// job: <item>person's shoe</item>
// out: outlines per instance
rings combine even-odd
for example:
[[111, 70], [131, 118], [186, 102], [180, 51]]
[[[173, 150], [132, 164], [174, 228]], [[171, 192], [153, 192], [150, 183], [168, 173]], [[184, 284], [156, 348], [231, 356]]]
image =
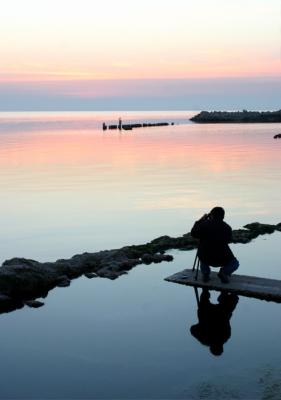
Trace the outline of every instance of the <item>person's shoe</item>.
[[229, 281], [229, 276], [222, 271], [219, 271], [218, 276], [220, 279], [222, 283], [229, 283], [230, 279]]
[[202, 278], [203, 282], [207, 283], [206, 282], [210, 281], [210, 274], [205, 273], [201, 274], [204, 276]]

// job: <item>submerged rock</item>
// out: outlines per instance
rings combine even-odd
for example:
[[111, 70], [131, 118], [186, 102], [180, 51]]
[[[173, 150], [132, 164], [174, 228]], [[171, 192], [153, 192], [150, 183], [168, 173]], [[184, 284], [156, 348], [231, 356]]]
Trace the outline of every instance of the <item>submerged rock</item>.
[[252, 223], [251, 223], [244, 226], [244, 228], [248, 229], [252, 234], [257, 236], [265, 234], [269, 234], [273, 233], [276, 229], [276, 225], [268, 224], [263, 224], [256, 222]]
[[141, 259], [143, 264], [159, 263], [163, 261], [172, 261], [174, 256], [162, 254], [161, 253], [153, 254], [145, 253], [142, 257]]
[[43, 306], [44, 304], [45, 303], [35, 300], [28, 300], [30, 301], [25, 301], [25, 305], [26, 305], [31, 308], [38, 308]]
[[61, 277], [58, 282], [57, 285], [59, 287], [66, 287], [70, 286], [71, 281], [68, 277], [64, 276], [66, 277]]
[[[170, 249], [189, 250], [197, 248], [198, 243], [197, 239], [193, 238], [189, 232], [183, 235], [175, 238], [165, 235], [157, 238], [145, 244], [128, 246], [119, 249], [107, 250], [94, 253], [88, 253], [78, 254], [69, 259], [60, 259], [55, 262], [51, 262], [41, 263], [31, 259], [19, 258], [15, 258], [5, 261], [0, 269], [0, 313], [12, 311], [21, 308], [37, 298], [46, 297], [49, 291], [56, 287], [66, 287], [70, 285], [71, 280], [79, 277], [83, 275], [92, 278], [97, 276], [113, 280], [125, 274], [135, 266], [141, 264], [148, 264], [172, 261], [173, 257], [165, 252]], [[281, 231], [281, 223], [274, 225], [255, 222], [244, 226], [244, 229], [233, 230], [233, 243], [247, 243], [259, 236], [259, 235], [270, 234], [276, 231]]]
[[99, 276], [98, 275], [94, 273], [86, 273], [83, 275], [89, 279], [95, 278]]

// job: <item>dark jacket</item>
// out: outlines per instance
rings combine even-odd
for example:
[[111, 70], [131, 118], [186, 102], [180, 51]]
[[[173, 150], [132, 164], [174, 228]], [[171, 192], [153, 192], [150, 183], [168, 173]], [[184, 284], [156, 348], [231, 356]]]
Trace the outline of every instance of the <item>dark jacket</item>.
[[232, 241], [232, 230], [230, 226], [222, 220], [210, 219], [206, 219], [204, 220], [200, 220], [195, 223], [191, 231], [191, 235], [196, 238], [200, 239], [198, 250], [198, 256], [200, 260], [206, 264], [213, 266], [218, 266], [222, 267], [229, 263], [234, 257], [232, 252], [228, 245], [228, 243]]

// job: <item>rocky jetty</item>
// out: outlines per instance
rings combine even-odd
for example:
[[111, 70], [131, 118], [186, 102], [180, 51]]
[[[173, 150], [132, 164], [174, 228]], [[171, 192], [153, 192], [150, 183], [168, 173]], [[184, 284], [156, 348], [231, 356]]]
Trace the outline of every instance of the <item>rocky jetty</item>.
[[281, 123], [281, 110], [275, 111], [263, 111], [265, 112], [251, 111], [244, 110], [242, 111], [233, 112], [221, 111], [214, 111], [210, 112], [206, 111], [203, 111], [191, 118], [190, 120], [197, 123]]
[[281, 137], [281, 132], [280, 134], [276, 134], [274, 137], [274, 139], [280, 139]]
[[107, 127], [106, 123], [103, 123], [102, 128], [104, 131], [108, 129], [111, 130], [126, 130], [124, 131], [132, 130], [138, 128], [157, 127], [161, 127], [165, 126], [174, 125], [173, 121], [171, 124], [167, 122], [158, 122], [156, 123], [142, 123], [126, 124], [120, 123], [117, 125], [118, 124], [108, 125]]
[[[48, 262], [42, 263], [34, 260], [22, 258], [15, 258], [5, 261], [0, 269], [0, 313], [12, 311], [16, 309], [21, 308], [26, 304], [30, 307], [38, 307], [44, 304], [41, 302], [34, 302], [30, 301], [39, 298], [46, 297], [49, 291], [56, 287], [66, 287], [70, 285], [72, 279], [78, 278], [83, 275], [89, 278], [100, 277], [107, 278], [113, 280], [126, 273], [137, 265], [144, 264], [159, 263], [163, 261], [172, 261], [173, 257], [165, 252], [172, 249], [189, 250], [195, 249], [199, 242], [188, 233], [179, 237], [162, 236], [142, 245], [136, 245], [126, 246], [119, 249], [108, 250], [91, 253], [85, 253], [76, 255], [69, 259], [60, 259], [55, 262]], [[244, 226], [244, 229], [233, 230], [233, 243], [247, 243], [260, 235], [273, 233], [275, 231], [281, 231], [281, 223], [276, 225], [264, 224], [256, 222]]]

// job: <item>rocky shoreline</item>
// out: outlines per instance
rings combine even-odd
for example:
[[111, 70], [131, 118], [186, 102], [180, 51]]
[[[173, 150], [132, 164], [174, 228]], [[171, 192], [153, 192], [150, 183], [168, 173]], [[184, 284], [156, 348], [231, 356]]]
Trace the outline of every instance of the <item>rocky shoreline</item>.
[[242, 111], [233, 112], [221, 111], [214, 111], [210, 112], [206, 111], [202, 111], [198, 114], [191, 118], [190, 120], [197, 123], [281, 123], [281, 110], [275, 111], [263, 111], [265, 112], [251, 111], [244, 110]]
[[[45, 304], [34, 299], [38, 298], [46, 297], [49, 291], [56, 287], [65, 287], [70, 285], [71, 280], [79, 277], [83, 275], [88, 278], [101, 277], [113, 280], [126, 273], [137, 265], [144, 264], [159, 263], [163, 261], [172, 261], [173, 257], [165, 252], [172, 249], [187, 250], [192, 250], [196, 248], [198, 243], [189, 232], [179, 237], [162, 236], [142, 245], [136, 245], [126, 246], [119, 249], [108, 250], [91, 253], [86, 253], [75, 255], [69, 259], [60, 259], [55, 262], [48, 262], [42, 263], [34, 260], [22, 258], [15, 258], [5, 261], [0, 269], [0, 313], [9, 312], [21, 308], [25, 305], [36, 308]], [[233, 243], [247, 243], [261, 235], [266, 234], [270, 234], [276, 231], [281, 231], [281, 223], [274, 225], [255, 222], [244, 226], [244, 229], [233, 230]]]

